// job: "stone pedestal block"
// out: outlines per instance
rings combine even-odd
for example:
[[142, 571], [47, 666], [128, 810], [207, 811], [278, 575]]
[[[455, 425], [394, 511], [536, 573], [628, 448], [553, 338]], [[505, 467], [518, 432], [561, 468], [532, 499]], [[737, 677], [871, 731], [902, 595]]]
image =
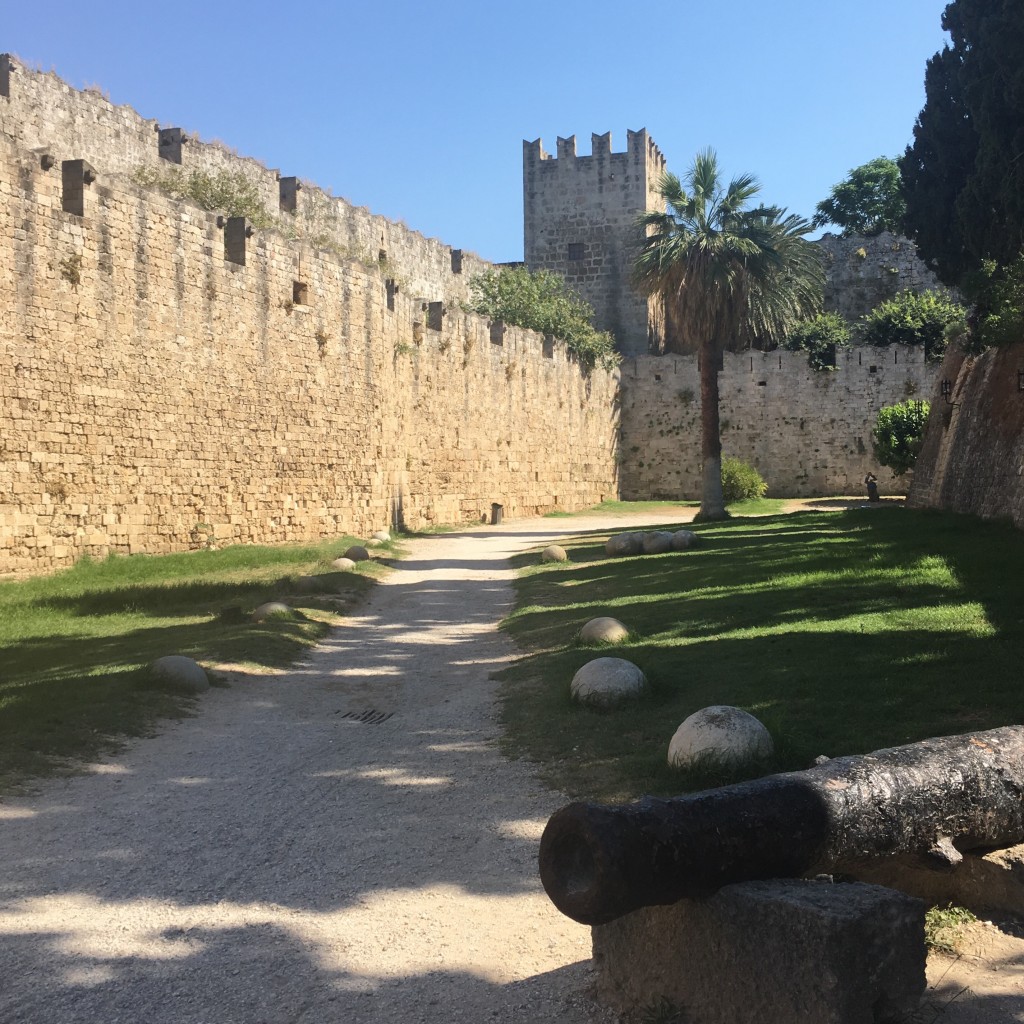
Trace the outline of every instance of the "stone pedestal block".
[[684, 900], [671, 906], [648, 907], [593, 929], [593, 955], [598, 974], [598, 995], [620, 1011], [635, 1011], [667, 1000], [682, 1012], [684, 1019], [714, 1024], [869, 1024], [901, 1020], [915, 1009], [925, 988], [924, 903], [880, 886], [797, 880], [747, 882], [726, 887], [706, 900]]

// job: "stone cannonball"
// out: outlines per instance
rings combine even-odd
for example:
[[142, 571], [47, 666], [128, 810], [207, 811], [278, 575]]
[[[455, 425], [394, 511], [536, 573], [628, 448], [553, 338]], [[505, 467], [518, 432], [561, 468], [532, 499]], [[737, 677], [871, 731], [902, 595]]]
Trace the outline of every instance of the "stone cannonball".
[[770, 733], [758, 719], [741, 709], [729, 706], [712, 706], [700, 710], [685, 719], [671, 739], [668, 754], [669, 764], [676, 767], [685, 767], [706, 759], [726, 764], [765, 759], [771, 756], [774, 748]]
[[564, 562], [568, 560], [568, 556], [564, 548], [558, 545], [549, 545], [542, 551], [541, 558], [543, 562]]
[[686, 550], [695, 545], [698, 537], [693, 532], [686, 530], [681, 530], [672, 534], [672, 550], [677, 551]]
[[672, 546], [673, 534], [663, 531], [648, 532], [643, 534], [642, 545], [644, 554], [661, 554], [666, 553], [672, 550]]
[[605, 657], [589, 661], [578, 670], [571, 681], [571, 693], [574, 699], [589, 706], [600, 708], [611, 708], [625, 701], [639, 697], [646, 689], [646, 678], [638, 667], [625, 659]]
[[370, 558], [369, 552], [365, 546], [359, 545], [353, 545], [346, 550], [344, 557], [356, 562], [367, 560]]
[[252, 615], [253, 620], [257, 622], [262, 622], [273, 617], [290, 616], [292, 612], [290, 606], [282, 602], [273, 601], [262, 604], [255, 609]]
[[373, 533], [372, 538], [382, 543], [385, 543], [391, 540], [391, 536], [388, 530], [379, 530]]
[[355, 567], [356, 563], [350, 558], [342, 556], [333, 560], [331, 563], [332, 568], [340, 571], [349, 570]]
[[594, 618], [585, 623], [579, 633], [579, 640], [584, 643], [618, 643], [628, 638], [629, 632], [622, 622], [612, 617], [604, 616]]
[[616, 557], [630, 556], [640, 554], [642, 550], [643, 534], [636, 532], [626, 532], [611, 536], [606, 543], [605, 548], [607, 554]]
[[206, 672], [198, 663], [189, 657], [178, 655], [163, 656], [152, 663], [151, 670], [154, 677], [161, 682], [170, 684], [197, 693], [207, 690], [210, 685]]

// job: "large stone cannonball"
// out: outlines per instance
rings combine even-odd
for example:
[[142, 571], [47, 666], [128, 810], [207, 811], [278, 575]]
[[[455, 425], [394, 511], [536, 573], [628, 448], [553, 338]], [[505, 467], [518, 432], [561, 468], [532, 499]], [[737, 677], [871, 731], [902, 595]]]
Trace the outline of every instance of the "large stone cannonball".
[[668, 754], [669, 764], [676, 767], [688, 767], [706, 760], [723, 764], [732, 764], [766, 759], [772, 755], [774, 747], [769, 731], [757, 718], [738, 708], [729, 706], [711, 706], [696, 712], [683, 721], [671, 739]]
[[602, 615], [585, 623], [580, 631], [580, 642], [587, 644], [617, 644], [629, 638], [629, 631], [618, 619], [614, 619], [609, 615]]
[[373, 533], [372, 538], [382, 543], [389, 542], [392, 538], [388, 530], [378, 530]]
[[542, 551], [541, 558], [543, 562], [564, 562], [568, 560], [568, 555], [564, 548], [558, 545], [549, 545]]
[[351, 545], [346, 551], [344, 556], [354, 562], [364, 561], [369, 559], [370, 555], [366, 547], [361, 545]]
[[642, 546], [644, 554], [661, 554], [669, 552], [672, 548], [673, 534], [663, 531], [646, 532], [642, 536]]
[[642, 550], [643, 534], [636, 532], [626, 532], [611, 536], [606, 543], [605, 548], [607, 554], [616, 557], [630, 556], [640, 554]]
[[253, 621], [262, 622], [275, 617], [290, 617], [292, 613], [290, 606], [282, 602], [273, 601], [262, 604], [256, 608], [252, 614]]
[[152, 675], [159, 681], [196, 693], [209, 689], [210, 684], [205, 670], [195, 661], [189, 657], [178, 655], [169, 655], [157, 659], [151, 666]]
[[332, 568], [339, 571], [344, 571], [352, 569], [355, 567], [356, 563], [350, 558], [342, 556], [333, 560], [331, 563]]
[[574, 699], [589, 706], [600, 708], [611, 708], [625, 701], [639, 697], [646, 689], [646, 678], [638, 667], [625, 659], [605, 657], [589, 661], [578, 670], [571, 681], [571, 693]]
[[697, 541], [697, 536], [693, 532], [686, 530], [681, 530], [672, 534], [672, 550], [677, 551], [686, 550], [695, 545]]

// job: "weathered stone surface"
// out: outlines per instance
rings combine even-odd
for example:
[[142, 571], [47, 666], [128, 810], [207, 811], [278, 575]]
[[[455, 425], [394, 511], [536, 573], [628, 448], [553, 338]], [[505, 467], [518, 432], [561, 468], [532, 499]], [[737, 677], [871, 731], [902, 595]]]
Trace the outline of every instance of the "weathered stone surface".
[[642, 549], [644, 554], [661, 554], [666, 553], [672, 550], [673, 538], [673, 534], [663, 531], [654, 531], [644, 533], [642, 537]]
[[610, 537], [604, 546], [607, 554], [614, 557], [633, 556], [641, 553], [643, 549], [643, 533], [633, 531], [616, 534]]
[[982, 853], [964, 853], [962, 861], [946, 870], [935, 870], [937, 865], [907, 856], [887, 858], [851, 866], [847, 873], [861, 881], [889, 887], [923, 900], [928, 906], [952, 904], [967, 907], [979, 915], [1011, 914], [1024, 919], [1024, 844]]
[[[887, 348], [852, 347], [838, 352], [835, 371], [815, 372], [808, 367], [806, 352], [724, 352], [720, 384], [722, 422], [729, 421], [729, 454], [755, 466], [769, 485], [770, 494], [790, 497], [864, 494], [863, 478], [870, 470], [878, 475], [882, 495], [903, 494], [907, 481], [880, 471], [872, 454], [871, 431], [879, 408], [905, 400], [907, 396], [932, 397], [940, 378], [937, 364], [925, 362], [923, 350], [898, 345]], [[621, 462], [619, 493], [623, 499], [699, 499], [702, 491], [698, 363], [696, 355], [648, 356], [624, 359], [621, 365], [623, 388], [621, 423], [623, 436], [643, 454]]]
[[686, 550], [694, 546], [697, 542], [697, 535], [691, 531], [685, 530], [680, 530], [672, 534], [672, 550], [677, 551]]
[[541, 558], [543, 562], [564, 562], [568, 560], [568, 555], [564, 548], [558, 545], [549, 545], [542, 551]]
[[[133, 171], [162, 166], [152, 119], [22, 67], [0, 103], [0, 328], [6, 372], [0, 371], [0, 495], [0, 574], [48, 571], [112, 552], [153, 554], [235, 544], [276, 544], [371, 534], [398, 514], [412, 531], [443, 523], [478, 522], [498, 499], [508, 519], [591, 506], [616, 494], [617, 371], [584, 371], [563, 345], [526, 330], [509, 326], [500, 345], [490, 343], [487, 319], [465, 312], [443, 316], [469, 298], [469, 282], [490, 264], [408, 228], [304, 184], [296, 209], [286, 217], [301, 239], [261, 230], [246, 241], [250, 257], [243, 274], [227, 254], [217, 215], [135, 184]], [[188, 172], [244, 176], [268, 211], [278, 212], [282, 185], [272, 169], [190, 136], [185, 157]], [[84, 191], [84, 218], [63, 218], [61, 161], [85, 158], [95, 166], [99, 178]], [[413, 358], [404, 352], [423, 313], [421, 295], [441, 305]], [[44, 146], [57, 163], [57, 172], [42, 170], [37, 149]]]
[[331, 563], [333, 569], [341, 571], [351, 570], [355, 567], [356, 563], [353, 559], [343, 556], [333, 560]]
[[742, 710], [731, 706], [712, 706], [700, 710], [689, 716], [677, 729], [670, 742], [668, 753], [669, 764], [678, 767], [685, 767], [705, 759], [726, 763], [731, 763], [768, 758], [773, 753], [773, 743], [769, 731], [757, 718]]
[[346, 551], [344, 557], [354, 562], [369, 560], [370, 556], [368, 549], [364, 546], [360, 545], [352, 545]]
[[728, 886], [706, 900], [685, 900], [670, 906], [646, 908], [592, 929], [598, 996], [621, 1012], [635, 1012], [664, 998], [683, 1011], [684, 1019], [702, 1024], [876, 1024], [903, 1020], [916, 1009], [925, 988], [924, 903], [902, 894], [871, 885], [789, 880], [749, 882]]
[[282, 602], [273, 601], [262, 604], [255, 609], [252, 616], [253, 620], [257, 622], [261, 622], [273, 617], [288, 616], [292, 615], [292, 610], [290, 606]]
[[646, 688], [646, 678], [638, 667], [625, 659], [606, 657], [595, 659], [587, 663], [578, 670], [571, 683], [571, 695], [582, 703], [597, 707], [609, 708], [640, 696]]
[[603, 616], [594, 618], [585, 623], [579, 633], [579, 640], [583, 643], [618, 643], [627, 639], [629, 635], [629, 631], [622, 622], [612, 617]]
[[170, 655], [159, 658], [151, 664], [152, 675], [161, 682], [197, 693], [207, 690], [210, 685], [206, 672], [198, 663], [189, 657], [178, 655]]

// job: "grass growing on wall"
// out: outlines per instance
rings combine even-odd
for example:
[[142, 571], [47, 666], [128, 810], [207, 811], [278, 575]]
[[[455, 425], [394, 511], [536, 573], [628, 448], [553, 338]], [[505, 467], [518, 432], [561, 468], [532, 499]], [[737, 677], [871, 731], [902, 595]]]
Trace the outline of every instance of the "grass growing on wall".
[[[609, 560], [602, 547], [606, 532], [569, 545], [570, 562], [538, 565], [536, 555], [522, 557], [516, 609], [503, 626], [525, 650], [524, 657], [505, 673], [503, 712], [510, 752], [536, 760], [548, 782], [575, 796], [611, 801], [682, 791], [687, 782], [666, 766], [667, 744], [681, 720], [712, 703], [740, 706], [761, 718], [774, 734], [779, 770], [806, 768], [817, 755], [835, 756], [1024, 721], [1019, 652], [1024, 646], [1024, 619], [1017, 582], [1024, 571], [1024, 536], [1007, 526], [948, 515], [885, 508], [834, 513], [808, 513], [695, 525], [703, 546], [680, 553]], [[569, 699], [570, 680], [581, 664], [601, 655], [623, 656], [641, 666], [653, 686], [650, 695], [625, 710], [603, 714], [576, 707]], [[630, 642], [615, 648], [587, 649], [574, 645], [574, 635], [589, 617], [615, 615], [635, 633]]]
[[[145, 734], [159, 717], [187, 714], [193, 699], [153, 684], [145, 667], [165, 654], [185, 654], [207, 665], [228, 662], [268, 668], [286, 665], [325, 635], [343, 607], [338, 597], [356, 600], [369, 586], [379, 567], [362, 562], [358, 572], [335, 573], [328, 564], [355, 540], [340, 538], [315, 545], [270, 547], [247, 546], [163, 556], [112, 557], [102, 562], [82, 562], [59, 575], [0, 583], [0, 791], [28, 777], [117, 748], [119, 738]], [[299, 613], [293, 618], [253, 624], [249, 613], [262, 602], [284, 598]], [[320, 593], [298, 595], [294, 576], [319, 575]]]

